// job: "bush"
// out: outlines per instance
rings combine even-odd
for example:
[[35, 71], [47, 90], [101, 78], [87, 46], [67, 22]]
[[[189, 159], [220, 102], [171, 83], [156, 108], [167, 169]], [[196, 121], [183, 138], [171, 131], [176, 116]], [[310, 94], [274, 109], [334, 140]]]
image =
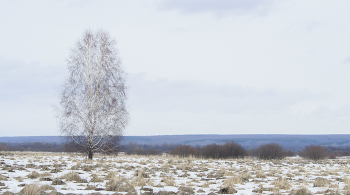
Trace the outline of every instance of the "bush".
[[215, 144], [211, 144], [209, 145], [208, 145], [202, 148], [200, 152], [202, 157], [204, 158], [208, 158], [219, 159], [220, 157], [220, 145]]
[[170, 152], [171, 155], [176, 155], [183, 158], [185, 157], [194, 156], [198, 156], [198, 150], [195, 148], [189, 145], [181, 145], [183, 146], [179, 146], [175, 148], [171, 151]]
[[219, 159], [236, 158], [242, 157], [247, 155], [247, 151], [239, 144], [232, 141], [228, 142], [227, 141], [224, 145], [212, 144], [205, 146], [202, 148], [198, 149], [189, 145], [185, 145], [179, 146], [174, 149], [170, 152], [170, 154], [175, 155], [182, 157], [186, 157], [191, 156], [207, 158]]
[[321, 146], [309, 145], [301, 152], [301, 155], [302, 157], [314, 160], [317, 160], [324, 159], [326, 155], [325, 149], [322, 147]]
[[222, 146], [221, 157], [222, 158], [234, 158], [243, 157], [247, 155], [247, 151], [239, 144], [234, 142], [227, 142]]
[[247, 155], [247, 151], [239, 144], [232, 141], [228, 142], [227, 142], [223, 145], [212, 144], [206, 146], [201, 149], [200, 153], [203, 158], [223, 159], [232, 158], [237, 158], [242, 157]]
[[283, 148], [278, 144], [274, 143], [270, 143], [270, 144], [261, 145], [257, 150], [257, 156], [261, 159], [269, 160], [270, 159], [282, 159], [284, 156]]
[[296, 153], [290, 150], [285, 151], [283, 152], [285, 157], [289, 157], [296, 156]]

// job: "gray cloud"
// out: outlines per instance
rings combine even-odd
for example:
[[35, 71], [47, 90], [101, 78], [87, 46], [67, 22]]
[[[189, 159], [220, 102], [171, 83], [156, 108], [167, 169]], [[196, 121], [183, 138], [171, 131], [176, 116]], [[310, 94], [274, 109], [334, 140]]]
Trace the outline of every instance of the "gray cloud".
[[5, 136], [24, 135], [57, 135], [56, 126], [52, 105], [57, 104], [58, 100], [55, 96], [56, 91], [54, 87], [63, 82], [66, 71], [66, 66], [56, 66], [42, 65], [39, 63], [35, 63], [27, 64], [21, 61], [5, 59], [0, 58], [0, 119], [1, 117], [0, 130], [1, 134]]
[[192, 1], [184, 0], [165, 0], [160, 2], [160, 9], [172, 10], [171, 9], [179, 10], [184, 13], [212, 12], [219, 14], [226, 13], [239, 14], [250, 14], [252, 13], [260, 15], [265, 15], [269, 10], [273, 4], [271, 0], [218, 0], [214, 1], [210, 0], [190, 0]]
[[231, 113], [249, 113], [278, 112], [287, 109], [301, 101], [325, 99], [326, 95], [322, 94], [316, 94], [303, 91], [296, 92], [284, 93], [274, 89], [258, 90], [248, 87], [225, 85], [220, 85], [208, 84], [191, 81], [172, 81], [165, 79], [147, 80], [145, 74], [133, 74], [129, 76], [130, 94], [130, 105], [132, 108], [139, 109], [150, 112], [170, 112], [174, 111], [195, 113], [202, 112]]
[[20, 61], [4, 59], [0, 59], [0, 101], [14, 101], [22, 99], [28, 102], [35, 102], [39, 99], [49, 99], [54, 97], [55, 91], [55, 86], [61, 83], [64, 77], [65, 73], [66, 66], [44, 66], [39, 63], [26, 64]]

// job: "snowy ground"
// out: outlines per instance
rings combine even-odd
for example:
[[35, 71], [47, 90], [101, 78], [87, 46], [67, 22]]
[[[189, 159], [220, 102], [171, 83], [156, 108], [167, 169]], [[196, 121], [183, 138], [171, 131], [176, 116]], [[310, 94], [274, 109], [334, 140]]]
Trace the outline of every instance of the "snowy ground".
[[166, 156], [153, 156], [149, 157], [139, 156], [108, 156], [96, 155], [94, 160], [88, 160], [83, 156], [77, 154], [51, 153], [22, 153], [18, 152], [10, 153], [1, 152], [0, 157], [0, 193], [8, 192], [24, 194], [26, 190], [36, 190], [42, 194], [66, 194], [70, 193], [79, 194], [168, 194], [172, 192], [182, 194], [218, 194], [220, 191], [226, 193], [249, 194], [296, 194], [296, 191], [305, 188], [313, 194], [350, 194], [350, 171], [349, 166], [350, 158], [329, 159], [316, 162], [297, 157], [268, 161], [251, 158], [224, 160], [212, 160], [189, 158], [184, 159]]

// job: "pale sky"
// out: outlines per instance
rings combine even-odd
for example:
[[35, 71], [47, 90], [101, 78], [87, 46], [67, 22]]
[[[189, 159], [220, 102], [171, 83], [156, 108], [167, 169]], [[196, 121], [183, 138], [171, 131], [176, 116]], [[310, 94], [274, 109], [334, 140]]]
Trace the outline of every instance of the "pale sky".
[[350, 130], [350, 1], [296, 0], [292, 1], [282, 0], [153, 0], [141, 1], [132, 0], [118, 1], [79, 0], [75, 1], [63, 0], [0, 0], [0, 136], [59, 135], [59, 130], [52, 106], [59, 103], [56, 93], [56, 87], [62, 84], [68, 75], [66, 60], [76, 41], [82, 37], [84, 31], [102, 29], [109, 32], [111, 36], [117, 40], [117, 46], [125, 70], [128, 74], [127, 83], [129, 90], [128, 108], [130, 115], [130, 123], [125, 131], [125, 135], [217, 134], [348, 134]]

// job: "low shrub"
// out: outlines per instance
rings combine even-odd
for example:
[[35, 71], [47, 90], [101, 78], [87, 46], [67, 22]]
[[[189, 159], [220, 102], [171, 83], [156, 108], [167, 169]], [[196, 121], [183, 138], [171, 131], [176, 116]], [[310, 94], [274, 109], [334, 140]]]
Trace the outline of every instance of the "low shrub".
[[183, 158], [185, 157], [194, 156], [198, 156], [198, 150], [195, 148], [189, 145], [181, 145], [183, 146], [179, 146], [175, 148], [171, 151], [170, 152], [171, 155], [175, 155]]
[[222, 147], [222, 151], [221, 156], [224, 158], [234, 158], [243, 157], [247, 155], [247, 151], [239, 144], [235, 142], [231, 141], [232, 142], [226, 142]]
[[220, 145], [215, 144], [211, 144], [209, 145], [208, 145], [204, 147], [200, 150], [200, 153], [203, 158], [208, 158], [219, 159], [220, 157]]
[[283, 151], [284, 154], [282, 154], [286, 157], [290, 157], [298, 155], [297, 154], [297, 153], [290, 150]]
[[204, 147], [200, 150], [200, 155], [204, 158], [222, 159], [235, 158], [243, 157], [247, 155], [247, 151], [239, 144], [235, 142], [231, 141], [229, 142], [227, 142], [223, 145], [211, 144]]
[[313, 160], [320, 160], [325, 158], [326, 157], [326, 153], [324, 148], [320, 146], [310, 145], [309, 145], [301, 152], [300, 156]]
[[270, 160], [271, 159], [280, 159], [284, 158], [285, 153], [284, 155], [283, 149], [279, 144], [273, 143], [268, 143], [270, 144], [265, 144], [260, 146], [256, 151], [257, 155], [260, 159]]
[[194, 147], [189, 145], [185, 145], [179, 146], [174, 149], [169, 153], [183, 158], [191, 156], [196, 157], [208, 158], [217, 159], [221, 159], [236, 158], [243, 157], [247, 155], [247, 151], [239, 144], [235, 142], [231, 141], [227, 141], [229, 142], [225, 142], [225, 144], [221, 145], [215, 144], [211, 144], [198, 149]]

